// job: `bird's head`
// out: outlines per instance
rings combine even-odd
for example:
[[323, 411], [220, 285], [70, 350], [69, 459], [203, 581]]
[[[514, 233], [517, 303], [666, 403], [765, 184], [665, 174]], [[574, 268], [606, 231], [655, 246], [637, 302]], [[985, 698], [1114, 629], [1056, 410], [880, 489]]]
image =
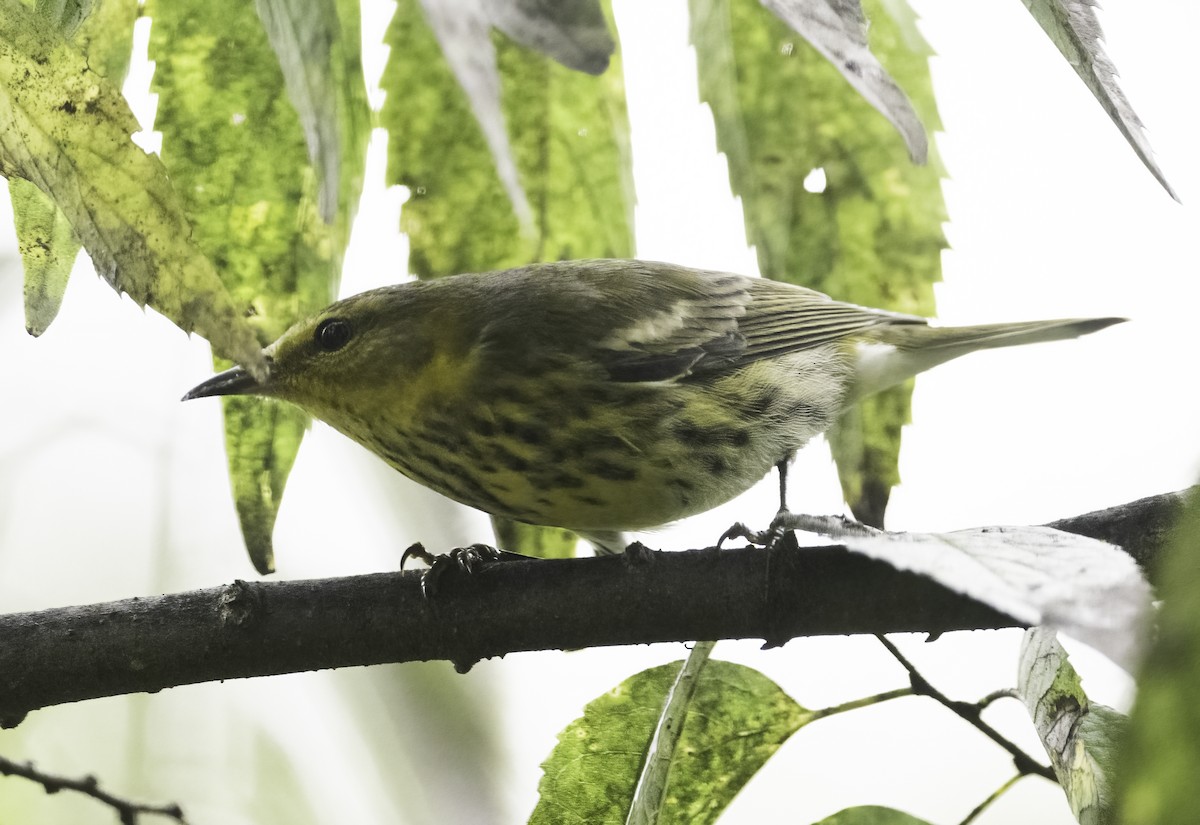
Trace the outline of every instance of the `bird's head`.
[[263, 351], [268, 363], [268, 377], [261, 382], [238, 366], [214, 376], [191, 389], [182, 400], [214, 396], [259, 395], [290, 401], [342, 431], [355, 431], [363, 420], [381, 415], [400, 416], [451, 382], [453, 372], [462, 372], [464, 357], [457, 329], [462, 329], [453, 304], [430, 294], [429, 285], [410, 283], [369, 291], [338, 302], [296, 324]]

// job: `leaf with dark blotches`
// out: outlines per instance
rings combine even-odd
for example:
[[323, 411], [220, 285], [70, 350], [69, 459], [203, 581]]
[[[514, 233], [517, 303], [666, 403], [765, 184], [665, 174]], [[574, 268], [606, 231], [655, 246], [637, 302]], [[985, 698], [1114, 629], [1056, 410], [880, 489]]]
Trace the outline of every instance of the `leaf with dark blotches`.
[[[314, 168], [302, 123], [287, 94], [290, 86], [304, 86], [305, 77], [288, 84], [253, 6], [234, 0], [150, 0], [145, 8], [152, 18], [150, 56], [157, 63], [152, 87], [159, 97], [156, 127], [163, 135], [163, 161], [185, 197], [198, 245], [220, 265], [223, 279], [240, 302], [251, 308], [261, 344], [272, 341], [297, 320], [327, 305], [333, 299], [361, 183], [368, 115], [360, 70], [357, 8], [350, 3], [340, 20], [333, 5], [320, 5], [323, 65], [337, 61], [338, 69], [328, 69], [331, 78], [343, 78], [322, 91], [322, 117], [336, 121], [327, 125], [337, 144], [338, 168], [332, 171], [327, 146], [317, 153], [324, 172]], [[233, 399], [225, 402], [226, 438], [232, 485], [243, 533], [252, 562], [261, 573], [273, 569], [272, 529], [287, 477], [309, 419], [299, 411], [252, 399]], [[335, 196], [332, 223], [321, 213], [319, 192], [323, 180]]]
[[[755, 246], [762, 275], [818, 289], [840, 300], [912, 314], [933, 314], [933, 283], [940, 279], [945, 209], [940, 186], [942, 168], [935, 150], [926, 166], [913, 166], [904, 145], [826, 60], [760, 6], [727, 0], [691, 0], [692, 40], [697, 52], [701, 97], [713, 110], [719, 148], [728, 158], [732, 191], [742, 199], [748, 240]], [[904, 385], [867, 400], [827, 433], [847, 500], [858, 518], [879, 525], [891, 489], [896, 483], [901, 428], [909, 419], [911, 389]], [[909, 92], [915, 107], [931, 130], [940, 127], [927, 66], [929, 52], [906, 5], [899, 2], [868, 3], [872, 50]]]
[[[66, 216], [47, 195], [31, 183], [20, 178], [13, 178], [9, 182], [19, 249], [25, 272], [24, 296], [26, 329], [31, 335], [38, 336], [45, 332], [59, 311], [69, 277], [80, 246]], [[132, 41], [132, 29], [138, 13], [137, 0], [105, 0], [95, 3], [78, 0], [37, 3], [37, 13], [88, 57], [88, 65], [119, 88], [128, 67]]]
[[1155, 161], [1142, 124], [1118, 84], [1116, 68], [1102, 48], [1102, 32], [1097, 17], [1095, 0], [1022, 0], [1035, 19], [1093, 94], [1146, 167], [1172, 198], [1178, 197]]
[[129, 137], [140, 128], [115, 83], [90, 68], [88, 57], [47, 27], [36, 12], [17, 0], [0, 0], [0, 174], [27, 179], [49, 196], [68, 219], [77, 238], [90, 255], [98, 273], [116, 289], [130, 295], [138, 304], [151, 306], [186, 331], [194, 331], [206, 337], [216, 351], [240, 362], [257, 376], [265, 373], [260, 347], [238, 304], [230, 297], [213, 266], [192, 240], [192, 229], [180, 199], [161, 162], [135, 145]]
[[[699, 824], [715, 822], [741, 788], [792, 734], [814, 719], [814, 714], [797, 704], [766, 676], [746, 666], [710, 660], [700, 674], [671, 764], [657, 822]], [[645, 670], [589, 703], [581, 716], [559, 734], [558, 743], [544, 763], [538, 803], [530, 819], [531, 825], [566, 822], [625, 822], [662, 710], [682, 664], [676, 663]]]
[[1101, 825], [1114, 822], [1114, 781], [1118, 744], [1125, 732], [1129, 718], [1111, 708], [1091, 702], [1083, 690], [1081, 680], [1052, 630], [1039, 627], [1028, 630], [1022, 642], [1017, 691], [1027, 708], [1076, 819], [1083, 825]]
[[[633, 251], [633, 189], [622, 73], [617, 59], [600, 78], [574, 72], [491, 31], [489, 17], [479, 9], [474, 16], [435, 6], [429, 18], [418, 0], [400, 0], [386, 38], [392, 50], [381, 84], [387, 93], [380, 119], [389, 132], [388, 182], [409, 187], [410, 197], [401, 210], [401, 226], [410, 240], [409, 270], [422, 277], [493, 270], [535, 262], [588, 257], [629, 257]], [[575, 542], [558, 531], [540, 535], [521, 525], [499, 526], [502, 546], [517, 552], [558, 554]]]

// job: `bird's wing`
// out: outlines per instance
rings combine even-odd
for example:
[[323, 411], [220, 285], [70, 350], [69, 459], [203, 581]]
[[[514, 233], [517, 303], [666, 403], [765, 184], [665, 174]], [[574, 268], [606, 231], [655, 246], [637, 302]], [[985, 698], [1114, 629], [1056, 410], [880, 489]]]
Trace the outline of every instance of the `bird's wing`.
[[751, 298], [745, 315], [739, 320], [738, 329], [747, 341], [743, 360], [752, 361], [820, 346], [879, 327], [899, 325], [928, 325], [925, 318], [863, 307], [835, 300], [817, 291], [766, 279], [754, 279], [749, 288]]
[[655, 271], [659, 299], [654, 310], [634, 314], [634, 322], [621, 326], [601, 341], [597, 354], [614, 381], [661, 381], [723, 371], [755, 361], [820, 346], [880, 325], [926, 323], [923, 318], [893, 314], [835, 301], [822, 293], [788, 284], [734, 275], [673, 268]]

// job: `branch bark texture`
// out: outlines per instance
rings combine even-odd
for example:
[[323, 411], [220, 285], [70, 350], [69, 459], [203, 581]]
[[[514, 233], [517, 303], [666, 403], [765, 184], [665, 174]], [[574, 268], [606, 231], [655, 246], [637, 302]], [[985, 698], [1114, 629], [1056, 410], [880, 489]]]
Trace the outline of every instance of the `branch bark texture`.
[[[454, 571], [440, 580], [436, 597], [422, 595], [420, 572], [394, 572], [335, 579], [234, 584], [190, 592], [0, 616], [0, 726], [13, 727], [31, 710], [56, 704], [202, 682], [328, 668], [445, 658], [464, 671], [478, 660], [511, 652], [674, 641], [761, 638], [771, 647], [798, 636], [945, 631], [1019, 626], [1014, 619], [928, 580], [837, 547], [798, 548], [791, 536], [778, 547], [660, 553], [636, 545], [621, 557], [496, 562], [469, 576]], [[1138, 502], [1081, 518], [1089, 529], [1099, 530], [1105, 519], [1169, 519], [1175, 505], [1151, 506]], [[1139, 534], [1162, 540], [1167, 528], [1143, 523]], [[1146, 567], [1157, 545], [1148, 541], [1137, 558]]]

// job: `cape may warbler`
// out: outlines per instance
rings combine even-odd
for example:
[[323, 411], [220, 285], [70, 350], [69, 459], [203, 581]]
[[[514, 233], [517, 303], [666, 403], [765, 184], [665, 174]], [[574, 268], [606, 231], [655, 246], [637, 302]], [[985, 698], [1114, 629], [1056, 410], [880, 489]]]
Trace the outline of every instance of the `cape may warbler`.
[[930, 327], [925, 319], [841, 303], [813, 290], [764, 279], [633, 260], [589, 260], [554, 263], [391, 286], [352, 296], [295, 325], [265, 350], [270, 376], [261, 384], [239, 367], [207, 379], [184, 398], [253, 393], [292, 402], [362, 444], [410, 478], [464, 504], [517, 521], [568, 528], [592, 536], [657, 526], [711, 508], [740, 494], [829, 425], [854, 401], [959, 355], [986, 348], [1073, 338], [1124, 320], [1115, 318], [1060, 320], [950, 328]]

